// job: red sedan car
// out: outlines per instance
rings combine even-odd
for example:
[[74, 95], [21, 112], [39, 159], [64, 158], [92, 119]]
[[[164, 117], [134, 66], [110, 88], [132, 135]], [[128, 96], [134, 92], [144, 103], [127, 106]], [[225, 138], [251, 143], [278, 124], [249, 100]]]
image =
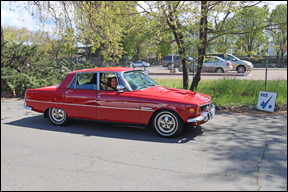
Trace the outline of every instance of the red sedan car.
[[[179, 135], [182, 131], [185, 124], [192, 124], [196, 126], [204, 123], [215, 116], [215, 106], [211, 104], [212, 96], [198, 93], [192, 91], [165, 87], [158, 85], [148, 76], [141, 70], [135, 70], [131, 68], [108, 67], [110, 68], [95, 68], [69, 72], [61, 84], [34, 89], [26, 89], [24, 108], [32, 110], [37, 112], [44, 113], [44, 117], [48, 117], [53, 124], [58, 125], [63, 125], [68, 123], [70, 118], [87, 119], [101, 121], [122, 123], [128, 126], [144, 128], [150, 123], [161, 136], [168, 137]], [[114, 81], [112, 87], [111, 80]]]

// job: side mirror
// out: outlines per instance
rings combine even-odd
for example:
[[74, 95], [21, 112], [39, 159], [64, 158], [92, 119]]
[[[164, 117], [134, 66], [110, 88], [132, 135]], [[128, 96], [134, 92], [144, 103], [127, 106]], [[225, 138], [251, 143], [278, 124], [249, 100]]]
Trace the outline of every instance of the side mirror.
[[233, 61], [237, 61], [234, 57], [232, 60]]
[[117, 89], [116, 87], [117, 91], [118, 92], [124, 92], [125, 88], [123, 85], [117, 85]]

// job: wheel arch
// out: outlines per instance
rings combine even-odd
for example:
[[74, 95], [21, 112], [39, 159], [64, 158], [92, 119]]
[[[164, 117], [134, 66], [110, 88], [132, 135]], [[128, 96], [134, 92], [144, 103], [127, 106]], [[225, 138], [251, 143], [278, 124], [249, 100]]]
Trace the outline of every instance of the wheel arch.
[[150, 126], [156, 114], [157, 114], [162, 111], [166, 111], [164, 110], [169, 111], [176, 113], [183, 121], [184, 122], [183, 118], [178, 114], [176, 110], [170, 107], [161, 107], [163, 108], [159, 108], [154, 111], [150, 117], [148, 122], [148, 126]]
[[[49, 109], [52, 108], [57, 108], [62, 110], [66, 112], [66, 113], [68, 113], [64, 110], [64, 107], [54, 106], [51, 106], [47, 107], [44, 111], [44, 118], [50, 117], [49, 116]], [[69, 114], [67, 114], [67, 115], [68, 115]]]

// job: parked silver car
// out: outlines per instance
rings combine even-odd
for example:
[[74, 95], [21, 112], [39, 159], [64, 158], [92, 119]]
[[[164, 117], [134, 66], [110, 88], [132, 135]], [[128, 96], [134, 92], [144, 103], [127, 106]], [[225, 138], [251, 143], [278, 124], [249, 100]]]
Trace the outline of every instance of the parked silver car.
[[[232, 70], [233, 68], [230, 61], [227, 61], [219, 57], [215, 56], [208, 56], [210, 57], [205, 57], [204, 60], [201, 72], [211, 72], [222, 73], [227, 72]], [[194, 66], [194, 71], [196, 71], [197, 65], [197, 63], [193, 64], [193, 63], [189, 65], [189, 72], [192, 72]], [[179, 68], [179, 72], [183, 72], [182, 65]]]
[[150, 65], [150, 64], [143, 61], [137, 61], [139, 62], [130, 63], [130, 66], [134, 68], [135, 67], [149, 67]]
[[[162, 66], [165, 67], [167, 67], [170, 71], [172, 68], [172, 55], [167, 55], [163, 57], [162, 60]], [[178, 68], [181, 64], [182, 66], [182, 60], [180, 60], [180, 55], [173, 55], [173, 60], [174, 68]], [[190, 63], [193, 61], [193, 58], [189, 57], [187, 57], [187, 62]]]
[[245, 73], [245, 71], [250, 71], [254, 69], [254, 67], [252, 63], [250, 62], [245, 60], [241, 60], [241, 59], [231, 54], [227, 53], [225, 54], [211, 54], [215, 56], [221, 57], [221, 58], [231, 62], [233, 67], [233, 70], [238, 72], [239, 73]]

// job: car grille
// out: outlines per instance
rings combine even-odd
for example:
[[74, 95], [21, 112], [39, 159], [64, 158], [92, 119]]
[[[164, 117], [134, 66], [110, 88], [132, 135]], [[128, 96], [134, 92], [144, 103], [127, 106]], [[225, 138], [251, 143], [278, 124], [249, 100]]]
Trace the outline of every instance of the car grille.
[[210, 103], [200, 106], [199, 114], [203, 112], [208, 111], [212, 108], [211, 107]]

